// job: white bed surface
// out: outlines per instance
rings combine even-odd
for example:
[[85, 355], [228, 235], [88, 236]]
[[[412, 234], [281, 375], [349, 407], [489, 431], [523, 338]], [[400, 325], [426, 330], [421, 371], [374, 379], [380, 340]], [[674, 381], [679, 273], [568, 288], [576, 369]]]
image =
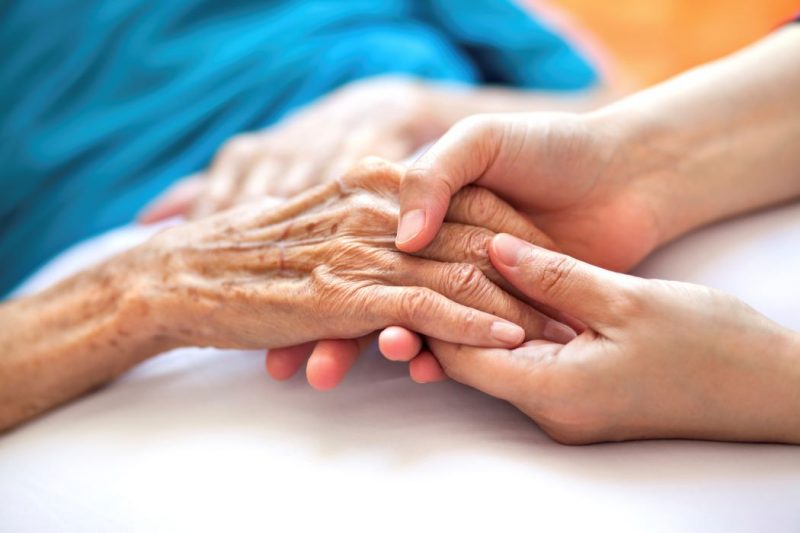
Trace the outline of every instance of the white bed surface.
[[[271, 382], [263, 372], [263, 353], [185, 349], [153, 359], [101, 391], [55, 411], [0, 438], [0, 531], [237, 531], [385, 530], [592, 531], [800, 531], [800, 447], [679, 441], [663, 441], [571, 447], [554, 444], [528, 420], [508, 405], [452, 383], [418, 386], [407, 380], [405, 367], [382, 360], [374, 352], [363, 358], [339, 389], [326, 393], [313, 392], [299, 377], [287, 383]], [[786, 326], [800, 328], [800, 204], [709, 227], [662, 250], [639, 269], [640, 275], [698, 282], [726, 289]], [[128, 227], [67, 253], [30, 282], [29, 288], [43, 284], [93, 258], [141, 239], [146, 230]]]

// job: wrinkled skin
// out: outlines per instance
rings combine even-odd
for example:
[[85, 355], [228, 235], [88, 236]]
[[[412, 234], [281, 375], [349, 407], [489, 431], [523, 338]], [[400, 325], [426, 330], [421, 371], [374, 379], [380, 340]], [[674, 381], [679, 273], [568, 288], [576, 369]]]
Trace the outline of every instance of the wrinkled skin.
[[572, 335], [571, 331], [500, 288], [494, 281], [501, 281], [487, 259], [486, 246], [496, 231], [508, 231], [535, 242], [545, 242], [534, 228], [488, 191], [472, 188], [455, 197], [442, 236], [415, 256], [400, 252], [394, 246], [398, 207], [396, 194], [403, 168], [375, 159], [359, 164], [341, 178], [276, 207], [259, 202], [165, 230], [142, 244], [86, 269], [41, 292], [2, 303], [0, 313], [0, 432], [99, 387], [141, 362], [173, 348], [191, 346], [249, 349], [300, 346], [325, 336], [348, 340], [360, 347], [371, 332], [395, 324], [447, 341], [490, 347], [510, 347], [555, 331]]
[[508, 231], [534, 242], [544, 243], [541, 233], [484, 189], [468, 189], [454, 201], [440, 237], [414, 257], [397, 251], [394, 246], [397, 217], [397, 191], [403, 168], [373, 159], [360, 164], [339, 180], [314, 189], [275, 209], [265, 209], [257, 202], [203, 220], [166, 230], [146, 244], [146, 255], [163, 265], [146, 290], [158, 299], [161, 312], [172, 317], [162, 323], [173, 324], [166, 334], [176, 336], [180, 344], [243, 348], [269, 348], [295, 345], [322, 338], [357, 338], [389, 325], [401, 325], [437, 338], [471, 344], [512, 346], [523, 340], [523, 332], [504, 321], [506, 338], [495, 336], [497, 316], [524, 327], [524, 338], [540, 338], [544, 330], [560, 326], [495, 285], [500, 279], [488, 261], [485, 248], [495, 232], [485, 227]]
[[[655, 199], [668, 195], [658, 181], [675, 163], [676, 154], [666, 149], [654, 150], [646, 136], [623, 135], [621, 124], [605, 120], [603, 115], [560, 113], [478, 114], [459, 122], [408, 168], [401, 184], [401, 210], [404, 215], [398, 234], [398, 247], [410, 253], [423, 248], [436, 234], [453, 192], [471, 183], [487, 188], [511, 204], [519, 213], [538, 227], [556, 244], [549, 249], [558, 249], [572, 256], [612, 270], [627, 271], [637, 264], [659, 244], [673, 237], [677, 224], [667, 231], [656, 222]], [[409, 362], [411, 377], [420, 383], [445, 379], [445, 374], [429, 350], [419, 351], [423, 343], [413, 332], [393, 327], [380, 335], [381, 352], [390, 359]], [[561, 313], [549, 311], [580, 330], [581, 326]]]

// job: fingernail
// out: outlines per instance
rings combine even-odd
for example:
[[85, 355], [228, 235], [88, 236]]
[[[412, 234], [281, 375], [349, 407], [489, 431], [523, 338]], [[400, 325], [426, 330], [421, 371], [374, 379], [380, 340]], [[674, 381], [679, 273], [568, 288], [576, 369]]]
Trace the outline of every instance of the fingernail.
[[507, 266], [512, 267], [516, 266], [525, 253], [531, 248], [530, 244], [522, 240], [507, 234], [499, 234], [494, 237], [493, 244], [497, 257], [501, 262]]
[[510, 323], [497, 321], [492, 324], [490, 329], [490, 333], [493, 338], [501, 342], [516, 346], [520, 344], [524, 341], [525, 331], [520, 327]]
[[572, 329], [565, 325], [554, 321], [550, 321], [544, 325], [542, 336], [543, 335], [544, 339], [561, 344], [566, 344], [573, 340], [577, 335]]
[[396, 242], [401, 243], [407, 242], [420, 234], [424, 227], [426, 215], [424, 209], [415, 209], [402, 215], [399, 225], [396, 240]]

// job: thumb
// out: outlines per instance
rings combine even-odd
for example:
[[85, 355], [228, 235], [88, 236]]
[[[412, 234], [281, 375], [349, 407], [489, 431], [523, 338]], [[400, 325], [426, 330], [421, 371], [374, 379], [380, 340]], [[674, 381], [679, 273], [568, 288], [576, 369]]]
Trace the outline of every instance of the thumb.
[[619, 318], [620, 303], [631, 297], [631, 291], [640, 280], [634, 277], [605, 270], [577, 260], [569, 256], [538, 247], [507, 234], [499, 234], [493, 238], [489, 251], [491, 261], [500, 274], [529, 298], [571, 315], [594, 329], [598, 326], [616, 323]]
[[481, 178], [492, 162], [499, 147], [501, 136], [495, 122], [484, 116], [478, 115], [461, 121], [454, 126], [407, 169], [400, 183], [400, 214], [396, 242], [398, 249], [408, 252], [416, 252], [428, 245], [434, 238], [444, 220], [452, 196], [464, 186]]
[[137, 221], [143, 224], [152, 224], [174, 216], [185, 215], [200, 195], [205, 181], [198, 175], [193, 175], [177, 182], [149, 204], [137, 215]]

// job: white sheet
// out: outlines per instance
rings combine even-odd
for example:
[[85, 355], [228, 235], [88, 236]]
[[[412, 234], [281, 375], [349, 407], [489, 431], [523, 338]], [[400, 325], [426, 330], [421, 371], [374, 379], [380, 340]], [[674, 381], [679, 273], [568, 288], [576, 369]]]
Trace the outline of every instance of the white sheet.
[[[189, 349], [171, 353], [147, 362], [104, 390], [57, 410], [0, 438], [0, 531], [109, 531], [264, 530], [279, 531], [323, 529], [348, 530], [487, 530], [740, 531], [800, 532], [800, 447], [669, 441], [567, 447], [555, 444], [511, 407], [452, 383], [418, 387], [407, 379], [404, 368], [371, 355], [364, 357], [341, 387], [330, 393], [314, 393], [299, 377], [288, 383], [273, 383], [264, 376], [262, 354]], [[800, 329], [800, 204], [711, 227], [669, 246], [640, 268], [641, 275], [699, 282], [731, 291], [784, 325]], [[111, 248], [127, 246], [141, 238], [142, 230], [127, 228], [75, 250], [33, 279], [28, 288], [46, 283]]]

